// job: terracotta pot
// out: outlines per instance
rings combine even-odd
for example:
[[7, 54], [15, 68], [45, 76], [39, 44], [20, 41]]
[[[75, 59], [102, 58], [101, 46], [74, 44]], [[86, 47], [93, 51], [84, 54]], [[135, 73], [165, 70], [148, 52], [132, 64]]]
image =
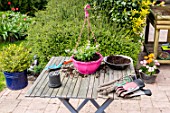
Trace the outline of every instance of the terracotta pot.
[[95, 73], [99, 66], [100, 66], [101, 62], [103, 59], [102, 55], [100, 53], [96, 53], [101, 57], [96, 61], [85, 62], [77, 61], [76, 61], [72, 55], [72, 58], [74, 67], [78, 70], [79, 73], [84, 74], [91, 74]]

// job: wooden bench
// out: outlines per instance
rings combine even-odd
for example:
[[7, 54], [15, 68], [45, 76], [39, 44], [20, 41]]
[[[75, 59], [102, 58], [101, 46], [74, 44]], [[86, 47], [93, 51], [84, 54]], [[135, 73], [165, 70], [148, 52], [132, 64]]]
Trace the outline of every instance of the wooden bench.
[[[60, 71], [60, 75], [62, 84], [62, 86], [58, 88], [49, 88], [48, 85], [49, 76], [50, 72], [43, 70], [39, 76], [31, 87], [28, 91], [25, 96], [28, 97], [40, 97], [45, 98], [43, 97], [54, 98], [58, 98], [72, 113], [76, 113], [80, 111], [83, 106], [89, 101], [94, 105], [97, 109], [96, 113], [103, 113], [105, 108], [115, 99], [120, 99], [113, 93], [108, 96], [101, 96], [99, 97], [97, 90], [98, 86], [102, 84], [110, 81], [115, 79], [115, 80], [123, 76], [131, 74], [135, 74], [135, 71], [133, 65], [133, 61], [130, 66], [126, 69], [121, 71], [115, 70], [113, 70], [106, 66], [107, 67], [102, 68], [95, 73], [87, 76], [88, 77], [83, 77], [79, 75], [79, 73], [74, 74], [74, 77], [70, 76], [66, 76], [66, 73]], [[48, 62], [47, 66], [49, 66], [55, 64], [57, 65], [65, 60], [69, 60], [69, 57], [52, 57], [50, 61]], [[80, 106], [76, 109], [69, 103], [69, 99], [84, 99], [84, 100]], [[97, 98], [101, 98], [105, 99], [105, 101], [101, 106], [95, 101]], [[66, 65], [66, 67], [70, 67], [70, 65]]]

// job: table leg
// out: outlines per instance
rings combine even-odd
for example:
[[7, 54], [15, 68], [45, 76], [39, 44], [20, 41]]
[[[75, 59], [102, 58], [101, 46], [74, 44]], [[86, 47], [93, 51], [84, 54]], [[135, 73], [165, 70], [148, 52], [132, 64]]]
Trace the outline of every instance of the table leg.
[[78, 113], [78, 111], [69, 103], [68, 99], [59, 98], [60, 101], [69, 109], [71, 113]]
[[108, 105], [114, 100], [110, 98], [108, 98], [98, 109], [95, 113], [103, 113], [104, 110], [107, 106], [108, 108]]
[[89, 101], [89, 99], [85, 99], [80, 105], [77, 109], [77, 111], [80, 111], [83, 106]]
[[[90, 100], [92, 103], [97, 109], [101, 107], [99, 105], [94, 99], [90, 99]], [[106, 113], [104, 111], [104, 109], [102, 113]]]

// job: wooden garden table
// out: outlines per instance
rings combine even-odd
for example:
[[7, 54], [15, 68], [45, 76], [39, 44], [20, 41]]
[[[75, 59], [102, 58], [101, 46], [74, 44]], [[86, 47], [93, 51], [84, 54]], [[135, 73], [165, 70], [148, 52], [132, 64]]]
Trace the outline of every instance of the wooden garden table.
[[[108, 96], [99, 96], [97, 92], [97, 87], [101, 84], [102, 84], [111, 80], [117, 79], [128, 74], [134, 74], [135, 72], [133, 65], [133, 63], [131, 63], [131, 64], [127, 69], [122, 71], [114, 70], [113, 70], [106, 66], [107, 67], [98, 70], [95, 74], [89, 75], [86, 77], [78, 76], [75, 74], [73, 75], [78, 77], [76, 77], [66, 76], [66, 73], [60, 73], [61, 80], [62, 82], [62, 86], [59, 88], [49, 88], [48, 85], [49, 76], [50, 72], [43, 70], [39, 76], [31, 87], [28, 91], [25, 96], [27, 97], [31, 97], [52, 98], [57, 98], [73, 113], [78, 113], [81, 109], [88, 101], [92, 102], [92, 103], [97, 109], [96, 113], [104, 113], [104, 109], [115, 99], [119, 99], [117, 96], [113, 96], [116, 94], [113, 93]], [[52, 57], [50, 61], [48, 62], [47, 66], [55, 64], [59, 64], [59, 63], [69, 59], [69, 57]], [[74, 108], [69, 101], [69, 99], [84, 99], [84, 100], [77, 109]], [[99, 105], [96, 101], [97, 98], [101, 98], [105, 99], [105, 101], [100, 107]], [[71, 64], [67, 65], [68, 66]]]

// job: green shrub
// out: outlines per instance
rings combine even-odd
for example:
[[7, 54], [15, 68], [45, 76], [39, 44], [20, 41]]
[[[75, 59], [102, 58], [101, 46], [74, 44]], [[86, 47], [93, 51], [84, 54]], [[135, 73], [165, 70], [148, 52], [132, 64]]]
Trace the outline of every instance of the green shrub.
[[108, 19], [109, 21], [118, 23], [118, 24], [131, 30], [136, 34], [140, 34], [142, 32], [145, 25], [145, 19], [147, 15], [149, 12], [150, 7], [151, 3], [150, 0], [93, 0], [93, 2], [92, 2], [97, 12], [100, 13], [104, 14]]
[[26, 32], [28, 28], [30, 23], [31, 23], [31, 18], [26, 15], [22, 14], [18, 12], [8, 11], [4, 12], [0, 12], [0, 39], [5, 41], [7, 40], [11, 41], [16, 39], [21, 39], [25, 37], [27, 35]]
[[[75, 48], [76, 42], [77, 44], [79, 34], [83, 24], [84, 15], [84, 11], [83, 9], [86, 4], [89, 1], [69, 0], [60, 0], [54, 1], [56, 0], [52, 0], [48, 3], [46, 11], [39, 11], [36, 15], [35, 21], [30, 27], [27, 38], [29, 43], [29, 46], [33, 48], [33, 54], [37, 54], [39, 56], [40, 62], [40, 63], [45, 65], [49, 60], [52, 56], [72, 56], [64, 51], [68, 49], [72, 50]], [[93, 8], [90, 11], [91, 25], [98, 43], [100, 44], [100, 53], [105, 56], [111, 54], [121, 54], [126, 55], [132, 57], [136, 62], [139, 51], [140, 44], [141, 43], [137, 42], [134, 43], [132, 39], [137, 36], [135, 35], [134, 35], [129, 31], [125, 29], [119, 30], [122, 28], [117, 28], [117, 25], [108, 23], [105, 21], [107, 20], [104, 15], [99, 15], [96, 13], [91, 13], [94, 11]], [[88, 30], [84, 30], [80, 41], [79, 46], [81, 46], [85, 44], [88, 38]], [[93, 47], [95, 43], [92, 37], [90, 41]], [[125, 36], [125, 32], [127, 32], [127, 35]], [[120, 33], [118, 32], [121, 31]]]
[[0, 0], [0, 10], [3, 11], [12, 10], [19, 11], [24, 14], [33, 15], [35, 15], [33, 14], [37, 11], [45, 8], [45, 6], [49, 0]]
[[10, 72], [21, 72], [25, 70], [29, 67], [30, 67], [31, 62], [32, 58], [30, 54], [30, 49], [25, 48], [23, 45], [23, 44], [18, 45], [14, 44], [10, 44], [8, 47], [4, 47], [2, 51], [0, 53], [0, 69], [1, 71]]

